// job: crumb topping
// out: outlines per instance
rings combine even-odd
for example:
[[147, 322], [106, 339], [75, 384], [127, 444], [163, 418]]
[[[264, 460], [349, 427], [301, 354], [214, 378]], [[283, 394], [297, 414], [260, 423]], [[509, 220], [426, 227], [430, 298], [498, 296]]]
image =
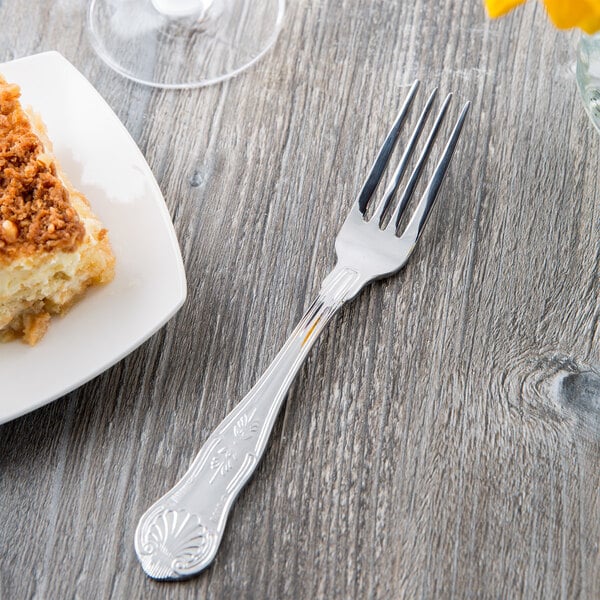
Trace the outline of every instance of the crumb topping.
[[43, 143], [34, 132], [30, 122], [19, 102], [20, 90], [17, 85], [9, 84], [0, 76], [0, 261], [41, 251], [74, 251], [84, 239], [85, 229], [76, 211], [71, 205], [68, 192], [57, 175], [56, 167], [49, 155], [45, 153]]

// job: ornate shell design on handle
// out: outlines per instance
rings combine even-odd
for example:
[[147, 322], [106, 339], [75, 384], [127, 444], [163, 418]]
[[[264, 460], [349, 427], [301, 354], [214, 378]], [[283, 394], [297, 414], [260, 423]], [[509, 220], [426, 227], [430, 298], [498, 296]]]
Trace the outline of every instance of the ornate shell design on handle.
[[145, 573], [156, 579], [180, 579], [197, 572], [212, 560], [218, 542], [215, 534], [210, 532], [202, 523], [199, 517], [182, 508], [174, 508], [159, 506], [141, 521], [136, 532], [135, 547]]

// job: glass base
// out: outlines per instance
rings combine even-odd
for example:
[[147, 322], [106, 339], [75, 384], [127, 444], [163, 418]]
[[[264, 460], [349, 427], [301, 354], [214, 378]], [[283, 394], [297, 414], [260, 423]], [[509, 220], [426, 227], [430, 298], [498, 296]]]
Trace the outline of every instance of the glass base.
[[600, 33], [592, 36], [582, 34], [579, 42], [576, 71], [576, 77], [580, 93], [586, 110], [597, 130], [600, 132]]
[[97, 53], [110, 67], [127, 78], [149, 86], [180, 89], [204, 86], [222, 81], [232, 77], [254, 64], [275, 42], [283, 21], [286, 0], [215, 0], [206, 3], [208, 7], [193, 15], [179, 17], [167, 16], [158, 11], [151, 0], [91, 0], [88, 13], [88, 30], [92, 44]]

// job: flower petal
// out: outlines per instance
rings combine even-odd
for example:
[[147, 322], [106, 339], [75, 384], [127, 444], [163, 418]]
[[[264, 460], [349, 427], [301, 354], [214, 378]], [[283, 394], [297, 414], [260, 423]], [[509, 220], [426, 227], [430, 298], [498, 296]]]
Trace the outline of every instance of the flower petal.
[[590, 6], [586, 0], [570, 0], [566, 3], [565, 0], [545, 0], [545, 5], [549, 16], [555, 26], [561, 29], [568, 29], [579, 25], [595, 15], [594, 9]]
[[524, 4], [526, 0], [485, 0], [485, 5], [490, 16], [490, 17], [495, 18], [501, 16], [505, 14], [519, 5]]

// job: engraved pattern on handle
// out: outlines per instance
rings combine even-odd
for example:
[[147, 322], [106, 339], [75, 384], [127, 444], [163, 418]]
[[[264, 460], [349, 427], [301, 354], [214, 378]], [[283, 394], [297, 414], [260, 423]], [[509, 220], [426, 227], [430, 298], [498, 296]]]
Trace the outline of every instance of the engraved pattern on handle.
[[255, 418], [256, 410], [242, 411], [239, 404], [217, 430], [211, 435], [186, 473], [177, 485], [164, 496], [143, 516], [136, 533], [136, 550], [146, 574], [158, 579], [179, 579], [192, 575], [206, 567], [215, 556], [224, 528], [228, 510], [257, 463], [257, 435], [269, 425], [266, 421], [262, 422]]
[[318, 296], [267, 370], [248, 394], [229, 414], [209, 437], [187, 471], [177, 484], [142, 516], [135, 535], [135, 549], [144, 570], [152, 578], [173, 580], [188, 577], [199, 572], [211, 563], [217, 551], [231, 506], [256, 467], [265, 449], [277, 415], [293, 379], [317, 337], [341, 305], [361, 287], [358, 272], [338, 266], [325, 280]]

